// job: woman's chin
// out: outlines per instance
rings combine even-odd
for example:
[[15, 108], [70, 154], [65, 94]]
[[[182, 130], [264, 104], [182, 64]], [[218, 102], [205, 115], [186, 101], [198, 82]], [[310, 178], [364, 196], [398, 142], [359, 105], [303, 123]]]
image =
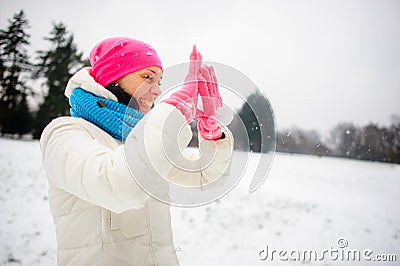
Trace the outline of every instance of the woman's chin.
[[139, 111], [143, 113], [143, 114], [147, 114], [151, 109], [149, 106], [145, 105], [139, 105]]

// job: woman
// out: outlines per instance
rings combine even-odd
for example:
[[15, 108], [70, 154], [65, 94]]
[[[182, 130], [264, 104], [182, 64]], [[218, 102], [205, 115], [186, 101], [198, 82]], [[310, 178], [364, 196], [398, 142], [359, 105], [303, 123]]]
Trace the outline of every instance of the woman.
[[[49, 180], [49, 203], [56, 227], [58, 252], [57, 253], [58, 265], [179, 265], [173, 243], [169, 207], [145, 193], [135, 181], [124, 157], [124, 140], [134, 139], [138, 127], [145, 128], [145, 132], [153, 138], [148, 152], [161, 157], [152, 162], [153, 166], [166, 174], [166, 177], [176, 183], [187, 184], [185, 172], [164, 158], [160, 141], [156, 136], [160, 136], [160, 125], [172, 114], [176, 115], [176, 127], [184, 124], [183, 133], [178, 135], [180, 145], [187, 145], [192, 137], [189, 123], [197, 116], [200, 142], [213, 142], [216, 147], [218, 159], [202, 172], [189, 174], [193, 184], [219, 178], [218, 174], [228, 167], [232, 149], [232, 141], [231, 134], [212, 119], [221, 101], [212, 68], [202, 65], [200, 56], [194, 46], [189, 71], [184, 86], [167, 99], [155, 106], [154, 103], [161, 93], [159, 86], [162, 76], [162, 64], [155, 50], [149, 45], [140, 41], [128, 38], [111, 38], [102, 41], [94, 47], [90, 54], [91, 67], [80, 70], [71, 78], [65, 91], [71, 106], [71, 117], [61, 117], [53, 120], [44, 130], [40, 141], [44, 168]], [[131, 168], [146, 170], [144, 160], [136, 160]], [[203, 97], [204, 111], [197, 110], [197, 96]], [[206, 102], [210, 97], [218, 100]], [[146, 117], [152, 118], [143, 124]]]

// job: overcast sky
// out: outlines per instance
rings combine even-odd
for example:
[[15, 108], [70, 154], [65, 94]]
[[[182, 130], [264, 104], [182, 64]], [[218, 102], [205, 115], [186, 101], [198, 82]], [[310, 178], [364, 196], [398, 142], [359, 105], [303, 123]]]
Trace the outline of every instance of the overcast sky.
[[370, 122], [388, 126], [392, 114], [400, 116], [400, 1], [375, 0], [287, 1], [254, 1], [250, 0], [234, 1], [229, 0], [175, 1], [111, 1], [43, 0], [39, 1], [25, 0], [1, 0], [0, 17], [0, 29], [8, 25], [7, 20], [22, 8], [25, 12], [30, 23], [32, 51], [48, 47], [43, 37], [48, 35], [53, 22], [64, 22], [73, 34], [80, 50], [87, 56], [94, 45], [106, 37], [122, 35], [140, 39], [153, 45], [162, 59], [165, 68], [186, 61], [195, 42], [205, 59], [229, 65], [247, 75], [264, 93], [269, 100], [275, 113], [276, 122], [279, 129], [295, 126], [305, 129], [315, 129], [324, 134], [339, 122], [353, 122], [357, 125], [364, 125]]

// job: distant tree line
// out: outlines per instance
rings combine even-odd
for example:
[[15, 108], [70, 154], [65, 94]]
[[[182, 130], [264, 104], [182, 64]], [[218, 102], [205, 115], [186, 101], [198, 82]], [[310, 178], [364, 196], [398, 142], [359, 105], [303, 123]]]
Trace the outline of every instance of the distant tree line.
[[[262, 116], [257, 119], [254, 113], [259, 113], [255, 108], [252, 110], [246, 102], [238, 112], [239, 116], [236, 120], [242, 120], [246, 128], [247, 136], [239, 135], [235, 137], [235, 149], [243, 149], [243, 143], [249, 143], [249, 149], [256, 152], [266, 152], [270, 151], [275, 147], [278, 152], [309, 154], [321, 156], [335, 156], [355, 159], [386, 162], [393, 163], [400, 163], [400, 117], [393, 116], [391, 125], [387, 127], [383, 126], [381, 127], [371, 123], [365, 126], [358, 127], [351, 123], [340, 123], [330, 131], [330, 135], [328, 139], [322, 140], [319, 134], [314, 130], [309, 131], [296, 128], [285, 130], [275, 132], [275, 141], [269, 137], [274, 135], [272, 130], [274, 126], [272, 114], [268, 112], [264, 112]], [[247, 98], [247, 102], [261, 102], [262, 95], [256, 93], [251, 95]], [[269, 127], [266, 132], [265, 136], [261, 137], [260, 130], [262, 126]], [[230, 126], [233, 131], [237, 132], [237, 121], [234, 120]], [[267, 144], [260, 147], [259, 142]]]
[[[65, 25], [61, 22], [53, 24], [48, 36], [43, 38], [49, 43], [49, 48], [37, 51], [34, 60], [30, 59], [27, 48], [30, 44], [29, 23], [22, 9], [8, 20], [8, 27], [0, 30], [0, 135], [22, 136], [29, 133], [35, 138], [39, 138], [45, 126], [54, 118], [69, 114], [69, 106], [64, 94], [64, 90], [70, 77], [79, 69], [89, 64], [88, 59], [84, 59], [75, 44], [73, 34], [69, 33]], [[320, 156], [337, 156], [349, 158], [396, 163], [400, 163], [400, 120], [398, 116], [389, 127], [380, 127], [374, 124], [370, 124], [362, 127], [357, 127], [350, 123], [341, 123], [331, 130], [329, 140], [322, 141], [317, 131], [307, 131], [300, 129], [292, 129], [275, 132], [273, 115], [270, 109], [265, 106], [264, 96], [258, 93], [254, 93], [249, 96], [244, 104], [236, 113], [232, 122], [229, 127], [235, 134], [235, 149], [256, 152], [267, 152], [275, 150], [279, 152], [312, 154]], [[30, 87], [29, 81], [41, 80], [41, 93], [36, 92]], [[35, 110], [28, 105], [28, 97], [34, 97], [41, 102]], [[197, 138], [196, 123], [191, 123], [194, 134], [191, 145], [197, 145]]]
[[335, 148], [335, 152], [334, 155], [350, 158], [357, 159], [395, 163], [400, 163], [400, 119], [397, 117], [393, 117], [391, 126], [385, 127], [380, 127], [377, 125], [371, 123], [362, 127], [357, 127], [350, 123], [343, 123], [336, 126], [331, 132], [330, 140], [331, 146]]

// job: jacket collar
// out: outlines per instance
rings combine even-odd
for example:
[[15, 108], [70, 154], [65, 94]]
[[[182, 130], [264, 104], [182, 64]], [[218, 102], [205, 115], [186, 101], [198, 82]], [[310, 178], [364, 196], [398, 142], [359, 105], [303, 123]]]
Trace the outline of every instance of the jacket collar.
[[103, 97], [111, 100], [118, 101], [116, 96], [108, 90], [98, 83], [95, 80], [90, 74], [91, 68], [89, 67], [85, 67], [73, 75], [70, 79], [65, 90], [64, 95], [69, 98], [73, 90], [80, 87], [81, 88], [100, 97]]

